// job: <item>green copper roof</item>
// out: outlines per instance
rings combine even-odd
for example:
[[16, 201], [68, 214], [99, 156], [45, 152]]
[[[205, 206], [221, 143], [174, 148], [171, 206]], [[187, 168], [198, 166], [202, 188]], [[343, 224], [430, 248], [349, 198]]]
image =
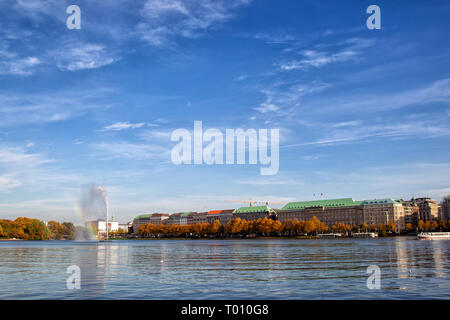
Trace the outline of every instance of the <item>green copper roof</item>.
[[253, 206], [251, 207], [242, 207], [237, 209], [232, 212], [235, 213], [247, 213], [264, 212], [272, 212], [273, 210], [273, 209], [267, 206]]
[[144, 214], [136, 216], [135, 219], [148, 218], [152, 216], [153, 214], [153, 213], [151, 214]]
[[354, 206], [358, 206], [362, 204], [362, 201], [356, 201], [351, 198], [342, 198], [340, 199], [319, 200], [309, 201], [295, 202], [291, 202], [285, 205], [281, 210], [295, 210], [307, 208], [312, 207], [339, 207]]
[[181, 217], [185, 217], [190, 215], [192, 213], [190, 212], [185, 212], [181, 214]]
[[387, 198], [388, 199], [381, 199], [365, 200], [363, 201], [363, 205], [367, 205], [384, 204], [390, 204], [397, 203], [401, 204], [401, 202], [400, 200]]

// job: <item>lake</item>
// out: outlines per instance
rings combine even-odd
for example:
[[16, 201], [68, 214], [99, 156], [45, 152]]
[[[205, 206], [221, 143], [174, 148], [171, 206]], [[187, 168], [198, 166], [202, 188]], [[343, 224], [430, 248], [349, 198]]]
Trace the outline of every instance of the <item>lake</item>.
[[[308, 239], [228, 240], [120, 240], [107, 243], [66, 241], [0, 241], [0, 299], [450, 299], [450, 241], [419, 241], [412, 237], [371, 239]], [[81, 289], [69, 290], [65, 282], [71, 274], [67, 273], [67, 268], [72, 265], [79, 266], [81, 273]], [[366, 283], [369, 276], [366, 269], [370, 265], [377, 265], [381, 271], [381, 289], [368, 289]]]

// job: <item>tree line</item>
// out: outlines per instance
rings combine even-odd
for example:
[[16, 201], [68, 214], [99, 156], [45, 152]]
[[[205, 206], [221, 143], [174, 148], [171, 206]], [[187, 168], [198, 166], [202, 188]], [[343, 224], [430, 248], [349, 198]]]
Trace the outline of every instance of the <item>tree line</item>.
[[10, 220], [0, 219], [0, 239], [11, 239], [34, 240], [63, 240], [61, 239], [71, 240], [75, 238], [75, 226], [69, 222], [60, 223], [56, 221], [50, 221], [46, 224], [40, 220], [23, 217], [21, 217], [14, 220]]
[[362, 232], [375, 231], [380, 233], [380, 235], [384, 235], [388, 232], [395, 232], [396, 228], [395, 223], [391, 222], [387, 225], [368, 225], [364, 223], [360, 225], [350, 225], [343, 223], [338, 223], [329, 227], [315, 216], [307, 220], [301, 220], [295, 219], [282, 222], [267, 218], [248, 221], [240, 218], [236, 218], [223, 225], [217, 220], [212, 223], [198, 223], [190, 225], [165, 225], [144, 224], [140, 225], [137, 231], [138, 236], [145, 238], [186, 237], [215, 237], [219, 238], [248, 237], [281, 236], [285, 236], [290, 237], [302, 235], [313, 235], [318, 233], [337, 232], [347, 234], [351, 232]]
[[410, 223], [406, 223], [406, 229], [409, 231], [413, 231], [417, 229], [420, 231], [438, 231], [446, 229], [450, 226], [450, 219], [446, 222], [445, 220], [435, 221], [432, 222], [428, 221], [424, 222], [423, 220], [419, 220], [416, 226]]

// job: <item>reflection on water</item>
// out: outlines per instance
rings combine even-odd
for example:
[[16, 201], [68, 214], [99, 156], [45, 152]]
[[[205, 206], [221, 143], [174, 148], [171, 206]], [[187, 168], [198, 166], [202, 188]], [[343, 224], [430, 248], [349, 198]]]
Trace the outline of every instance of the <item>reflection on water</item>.
[[[399, 237], [374, 239], [266, 240], [207, 240], [185, 241], [172, 240], [93, 242], [52, 241], [32, 242], [24, 241], [0, 242], [0, 299], [317, 299], [321, 298], [338, 299], [387, 299], [450, 298], [450, 241], [419, 241], [412, 238]], [[367, 275], [366, 268], [370, 265], [378, 265], [381, 270], [381, 290], [369, 290], [366, 286]], [[81, 268], [81, 290], [70, 290], [66, 288], [67, 269], [72, 264]]]

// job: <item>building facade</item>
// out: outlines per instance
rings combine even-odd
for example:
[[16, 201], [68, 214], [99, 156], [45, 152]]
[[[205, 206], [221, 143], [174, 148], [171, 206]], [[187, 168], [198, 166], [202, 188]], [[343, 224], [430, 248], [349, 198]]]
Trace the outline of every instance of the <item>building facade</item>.
[[[105, 235], [106, 233], [106, 222], [107, 221], [99, 219], [101, 220], [86, 221], [85, 225], [88, 230], [90, 230], [97, 235]], [[119, 223], [116, 221], [108, 221], [108, 232], [115, 232], [119, 231]]]
[[181, 215], [184, 213], [174, 213], [169, 215], [168, 219], [165, 220], [164, 223], [165, 224], [169, 225], [174, 224], [178, 225], [181, 224]]
[[387, 199], [380, 199], [360, 201], [356, 201], [350, 198], [295, 202], [291, 202], [286, 205], [278, 212], [277, 217], [280, 222], [284, 222], [288, 220], [307, 220], [315, 216], [329, 227], [339, 223], [343, 223], [351, 226], [355, 225], [360, 226], [364, 223], [368, 225], [372, 224], [377, 226], [381, 224], [387, 225], [391, 221], [395, 223], [397, 231], [403, 231], [405, 228], [405, 222], [404, 209], [402, 204], [399, 200]]
[[268, 218], [276, 219], [276, 211], [266, 205], [267, 206], [260, 206], [242, 207], [233, 211], [233, 218], [237, 218], [244, 219], [247, 221]]
[[296, 202], [291, 202], [284, 206], [278, 213], [278, 219], [280, 222], [284, 222], [288, 220], [308, 220], [315, 216], [322, 222], [330, 227], [340, 222], [353, 226], [354, 224], [361, 225], [364, 221], [363, 210], [361, 201], [356, 201], [350, 198], [342, 198], [340, 199], [320, 200]]
[[150, 214], [143, 214], [138, 216], [134, 219], [132, 224], [133, 228], [133, 233], [137, 233], [140, 225], [149, 223], [154, 225], [158, 225], [162, 224], [169, 218], [169, 214], [165, 213], [154, 213]]
[[439, 219], [448, 222], [450, 219], [450, 195], [444, 198], [440, 208], [440, 214]]
[[409, 201], [407, 201], [401, 200], [405, 213], [405, 225], [410, 224], [413, 226], [417, 226], [419, 218], [419, 208], [414, 198]]
[[200, 212], [192, 214], [193, 218], [193, 224], [202, 223], [206, 223], [208, 222], [207, 218], [208, 214], [208, 212]]
[[405, 230], [405, 210], [401, 200], [389, 199], [375, 199], [373, 200], [365, 200], [362, 205], [363, 207], [364, 222], [369, 225], [373, 224], [377, 226], [380, 224], [387, 225], [391, 222], [394, 222], [396, 226], [396, 231], [401, 231]]
[[207, 217], [207, 222], [209, 223], [213, 223], [217, 220], [223, 225], [225, 225], [233, 219], [233, 215], [234, 209], [227, 209], [225, 210], [212, 210], [208, 212]]
[[424, 198], [416, 198], [415, 200], [419, 208], [419, 219], [425, 222], [429, 221], [431, 222], [439, 220], [439, 205], [438, 205], [436, 200], [433, 200], [427, 197], [422, 197]]

